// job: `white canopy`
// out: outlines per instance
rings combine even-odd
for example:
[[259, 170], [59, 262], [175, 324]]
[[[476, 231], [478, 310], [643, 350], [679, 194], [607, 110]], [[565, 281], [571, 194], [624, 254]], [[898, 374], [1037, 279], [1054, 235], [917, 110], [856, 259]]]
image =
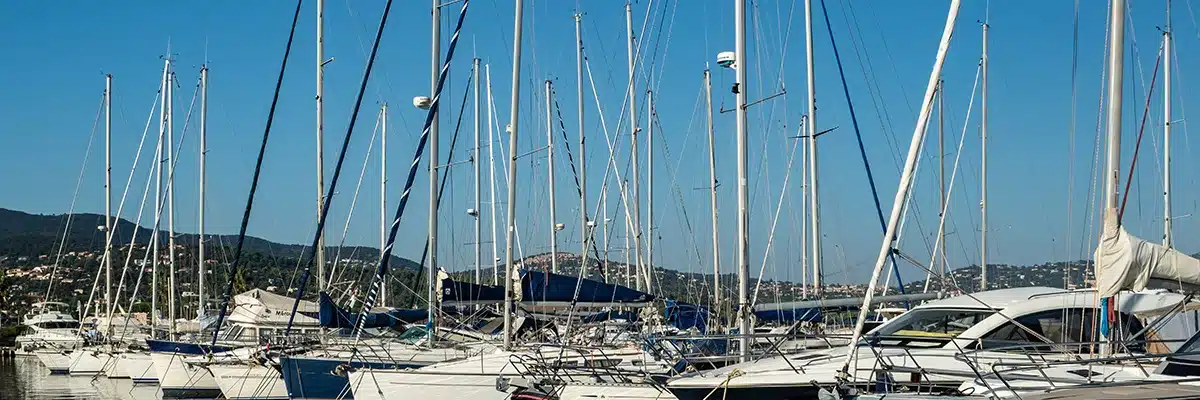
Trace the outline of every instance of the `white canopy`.
[[1178, 251], [1142, 239], [1130, 234], [1118, 224], [1115, 210], [1110, 210], [1106, 214], [1105, 222], [1100, 244], [1095, 254], [1096, 266], [1096, 287], [1101, 297], [1110, 297], [1123, 290], [1142, 290], [1147, 288], [1190, 289], [1200, 288], [1200, 260]]

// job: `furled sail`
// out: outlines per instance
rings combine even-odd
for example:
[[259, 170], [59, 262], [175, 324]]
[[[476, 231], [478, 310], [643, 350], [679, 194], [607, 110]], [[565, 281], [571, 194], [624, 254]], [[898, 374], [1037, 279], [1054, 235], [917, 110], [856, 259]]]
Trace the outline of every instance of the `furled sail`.
[[1100, 244], [1096, 251], [1096, 287], [1101, 297], [1110, 297], [1123, 290], [1131, 290], [1135, 291], [1150, 288], [1185, 289], [1190, 290], [1200, 288], [1200, 260], [1171, 248], [1152, 243], [1132, 235], [1117, 223], [1116, 213], [1111, 211], [1106, 214], [1104, 228]]
[[[428, 310], [424, 309], [394, 309], [383, 312], [369, 312], [363, 316], [363, 328], [397, 328], [409, 323], [427, 320]], [[339, 308], [327, 293], [321, 291], [319, 306], [319, 318], [321, 326], [328, 328], [353, 328], [355, 322], [359, 315]]]
[[[529, 270], [520, 271], [520, 281], [513, 284], [520, 285], [516, 300], [524, 304], [537, 305], [568, 305], [573, 303], [584, 305], [635, 305], [647, 303], [654, 300], [655, 296], [628, 287], [565, 275]], [[443, 273], [438, 285], [438, 296], [443, 305], [496, 303], [504, 300], [503, 287], [475, 284], [453, 280]]]

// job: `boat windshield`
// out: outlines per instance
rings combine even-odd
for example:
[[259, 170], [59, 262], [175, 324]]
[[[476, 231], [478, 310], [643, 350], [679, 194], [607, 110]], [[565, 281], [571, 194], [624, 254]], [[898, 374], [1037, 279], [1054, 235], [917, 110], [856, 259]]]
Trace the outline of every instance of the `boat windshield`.
[[37, 327], [43, 329], [78, 329], [80, 325], [77, 321], [69, 321], [63, 320], [65, 321], [52, 321], [40, 322], [36, 324]]
[[995, 313], [995, 310], [977, 309], [956, 309], [928, 308], [912, 310], [884, 324], [867, 335], [873, 344], [900, 346], [924, 347], [935, 346], [947, 342], [971, 327]]

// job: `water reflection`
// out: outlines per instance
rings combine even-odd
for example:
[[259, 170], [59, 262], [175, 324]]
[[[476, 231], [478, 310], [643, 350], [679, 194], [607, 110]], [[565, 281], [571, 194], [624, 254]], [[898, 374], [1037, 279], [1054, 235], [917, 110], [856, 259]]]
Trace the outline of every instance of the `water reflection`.
[[109, 400], [122, 399], [147, 400], [159, 398], [158, 385], [134, 385], [130, 379], [110, 379], [106, 377], [84, 377], [64, 375], [50, 375], [48, 370], [34, 357], [19, 357], [15, 359], [0, 359], [0, 399], [7, 400]]

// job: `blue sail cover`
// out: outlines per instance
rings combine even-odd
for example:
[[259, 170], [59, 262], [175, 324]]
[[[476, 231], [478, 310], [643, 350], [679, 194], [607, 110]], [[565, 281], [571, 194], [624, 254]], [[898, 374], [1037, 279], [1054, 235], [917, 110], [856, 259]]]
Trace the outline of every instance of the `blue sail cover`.
[[[623, 286], [587, 279], [581, 279], [576, 277], [526, 269], [522, 273], [521, 288], [521, 303], [551, 305], [555, 303], [569, 304], [574, 303], [601, 304], [639, 304], [651, 302], [655, 296]], [[576, 289], [578, 285], [578, 297], [576, 297]]]
[[[584, 304], [640, 304], [650, 302], [656, 298], [652, 295], [626, 287], [572, 276], [529, 270], [525, 270], [521, 272], [520, 291], [520, 301], [525, 304], [538, 305], [565, 305], [573, 303]], [[499, 303], [504, 301], [504, 288], [499, 286], [481, 285], [458, 281], [447, 278], [440, 281], [439, 294], [443, 305], [460, 303], [473, 304]], [[578, 298], [575, 296], [578, 285]]]
[[442, 304], [453, 304], [457, 303], [478, 304], [503, 303], [504, 299], [504, 288], [500, 286], [482, 285], [458, 281], [444, 277], [439, 284], [439, 297]]
[[709, 319], [709, 312], [707, 308], [692, 304], [671, 300], [667, 300], [664, 312], [667, 322], [671, 325], [681, 330], [686, 330], [694, 327], [701, 333], [705, 333], [707, 320]]
[[758, 321], [798, 322], [819, 322], [823, 321], [823, 315], [820, 309], [816, 308], [794, 308], [792, 309], [776, 309], [755, 311], [754, 314]]
[[[363, 322], [363, 328], [399, 328], [405, 324], [426, 320], [428, 315], [428, 310], [422, 309], [397, 309], [382, 313], [367, 313]], [[338, 307], [327, 293], [321, 291], [319, 305], [319, 320], [322, 327], [340, 329], [349, 329], [354, 328], [354, 324], [358, 317], [357, 313], [349, 312]]]

